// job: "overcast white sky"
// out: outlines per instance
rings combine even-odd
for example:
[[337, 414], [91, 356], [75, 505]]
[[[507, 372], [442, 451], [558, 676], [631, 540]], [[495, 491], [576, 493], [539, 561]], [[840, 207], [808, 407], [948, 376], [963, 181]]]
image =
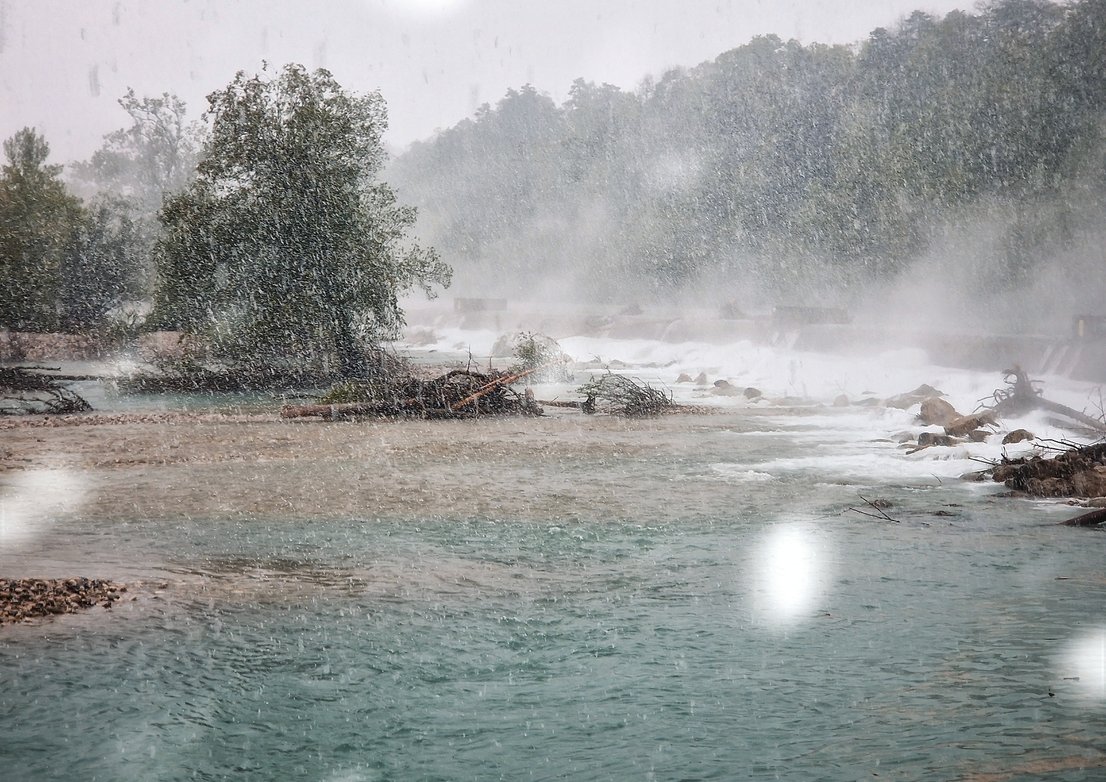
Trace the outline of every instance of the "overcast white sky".
[[54, 163], [86, 158], [98, 147], [104, 134], [129, 123], [116, 101], [131, 86], [140, 96], [174, 92], [185, 100], [194, 119], [207, 107], [203, 96], [227, 84], [238, 70], [257, 72], [263, 58], [277, 66], [290, 62], [330, 69], [342, 85], [353, 91], [381, 90], [391, 110], [387, 140], [395, 149], [458, 122], [483, 102], [495, 103], [509, 89], [529, 82], [561, 103], [576, 76], [633, 89], [647, 73], [657, 75], [672, 66], [693, 66], [766, 32], [810, 42], [849, 43], [861, 40], [875, 27], [890, 26], [915, 9], [941, 15], [954, 8], [973, 9], [972, 0], [389, 0], [309, 2], [277, 0], [0, 0], [0, 138], [7, 138], [24, 125], [36, 127], [50, 143]]

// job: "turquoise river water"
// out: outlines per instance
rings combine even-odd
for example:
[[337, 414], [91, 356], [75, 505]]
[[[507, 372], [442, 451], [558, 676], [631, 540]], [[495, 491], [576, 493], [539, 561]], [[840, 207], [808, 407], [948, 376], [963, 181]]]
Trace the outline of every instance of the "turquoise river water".
[[[154, 585], [144, 597], [112, 610], [0, 630], [0, 778], [7, 780], [775, 780], [1085, 780], [1106, 778], [1106, 584], [1102, 533], [1056, 526], [1029, 501], [995, 497], [997, 488], [932, 476], [939, 462], [882, 481], [864, 455], [875, 449], [888, 467], [903, 460], [893, 445], [829, 449], [825, 422], [763, 417], [704, 419], [693, 426], [641, 424], [652, 450], [609, 451], [564, 466], [567, 513], [542, 508], [516, 515], [335, 518], [312, 517], [109, 521], [75, 512], [56, 522], [29, 548], [3, 557], [107, 564], [114, 574]], [[610, 517], [603, 494], [616, 491], [648, 498], [623, 517]], [[889, 499], [891, 520], [863, 515], [858, 493]], [[521, 464], [500, 482], [537, 481], [543, 465]], [[713, 500], [690, 504], [689, 485]]]

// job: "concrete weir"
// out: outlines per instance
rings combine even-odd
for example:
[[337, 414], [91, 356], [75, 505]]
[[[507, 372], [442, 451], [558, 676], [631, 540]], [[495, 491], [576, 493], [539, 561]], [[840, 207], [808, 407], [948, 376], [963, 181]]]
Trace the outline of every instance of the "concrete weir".
[[675, 343], [696, 341], [717, 344], [747, 341], [786, 349], [836, 354], [847, 356], [904, 348], [924, 349], [931, 364], [998, 372], [1018, 364], [1033, 375], [1059, 375], [1090, 382], [1106, 382], [1106, 330], [1089, 325], [1086, 318], [1078, 319], [1070, 336], [974, 334], [896, 329], [870, 324], [848, 322], [847, 313], [834, 309], [790, 307], [762, 317], [724, 318], [709, 312], [665, 312], [648, 308], [631, 312], [596, 309], [535, 307], [497, 301], [495, 309], [464, 307], [451, 312], [413, 312], [409, 322], [508, 332], [536, 331], [557, 339], [583, 335], [608, 339], [644, 339]]

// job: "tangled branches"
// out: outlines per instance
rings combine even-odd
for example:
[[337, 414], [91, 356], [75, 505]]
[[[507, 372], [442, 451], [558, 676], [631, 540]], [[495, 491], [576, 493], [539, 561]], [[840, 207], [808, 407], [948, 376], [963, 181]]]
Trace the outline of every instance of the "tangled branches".
[[333, 390], [315, 405], [284, 407], [281, 415], [286, 418], [310, 417], [341, 418], [364, 416], [441, 418], [470, 417], [489, 414], [529, 414], [540, 415], [542, 411], [529, 394], [521, 394], [510, 387], [511, 383], [525, 376], [528, 372], [517, 373], [497, 372], [482, 373], [470, 370], [457, 369], [430, 380], [422, 380], [414, 377], [384, 378], [374, 381], [346, 383]]
[[675, 404], [670, 394], [654, 388], [638, 380], [608, 372], [607, 374], [593, 378], [578, 389], [578, 393], [585, 397], [585, 401], [579, 406], [584, 413], [604, 413], [613, 415], [636, 416], [650, 416], [669, 411], [674, 408]]
[[68, 388], [61, 384], [62, 378], [41, 374], [46, 371], [46, 367], [25, 366], [0, 367], [0, 415], [41, 414], [60, 414], [86, 412], [92, 409], [86, 400]]

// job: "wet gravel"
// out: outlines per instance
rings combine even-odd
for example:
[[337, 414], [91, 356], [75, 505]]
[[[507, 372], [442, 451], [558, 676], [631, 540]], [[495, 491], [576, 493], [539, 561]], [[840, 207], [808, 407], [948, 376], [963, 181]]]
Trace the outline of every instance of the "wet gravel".
[[127, 586], [111, 581], [78, 577], [62, 579], [12, 579], [0, 578], [0, 625], [61, 614], [74, 613], [99, 606], [108, 609], [127, 592]]

